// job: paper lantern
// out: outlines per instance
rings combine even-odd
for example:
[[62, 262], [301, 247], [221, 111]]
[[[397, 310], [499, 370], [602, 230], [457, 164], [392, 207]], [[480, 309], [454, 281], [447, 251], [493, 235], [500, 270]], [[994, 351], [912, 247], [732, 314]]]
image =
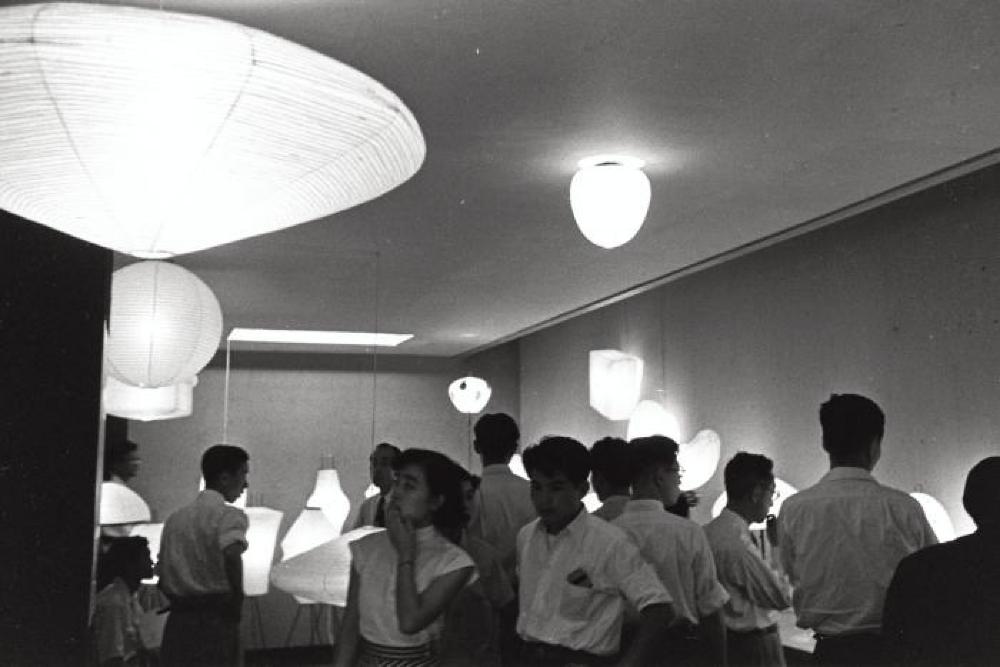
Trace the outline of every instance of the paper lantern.
[[[774, 500], [769, 513], [778, 516], [783, 502], [789, 497], [798, 492], [796, 488], [779, 478], [775, 478], [775, 485], [777, 494], [777, 498]], [[713, 504], [711, 512], [713, 518], [718, 516], [728, 503], [728, 494], [724, 491]], [[751, 530], [764, 530], [767, 526], [763, 523], [753, 523], [749, 526]]]
[[930, 495], [922, 492], [912, 492], [910, 494], [920, 505], [939, 542], [944, 542], [954, 540], [956, 536], [953, 524], [947, 512], [941, 503], [937, 499]]
[[265, 595], [268, 591], [270, 571], [273, 563], [277, 535], [283, 514], [283, 512], [265, 507], [249, 507], [244, 510], [247, 515], [249, 524], [247, 535], [248, 549], [242, 554], [244, 591], [247, 596]]
[[656, 435], [666, 436], [678, 442], [680, 438], [680, 428], [676, 417], [665, 409], [659, 402], [651, 400], [643, 400], [638, 403], [629, 420], [626, 437], [629, 441], [635, 438]]
[[589, 351], [589, 402], [591, 407], [610, 420], [624, 420], [629, 418], [636, 407], [640, 396], [643, 368], [643, 361], [638, 357], [618, 350], [607, 349]]
[[191, 415], [193, 406], [193, 388], [197, 383], [196, 376], [187, 382], [182, 382], [171, 386], [150, 388], [136, 387], [123, 383], [113, 377], [107, 377], [103, 395], [106, 413], [128, 419], [146, 421], [162, 420], [187, 417]]
[[[333, 525], [319, 508], [305, 508], [299, 515], [285, 535], [280, 544], [282, 551], [282, 562], [286, 561], [298, 555], [309, 551], [338, 537], [342, 527]], [[317, 601], [303, 596], [296, 596], [296, 601], [300, 603], [312, 603]], [[276, 581], [272, 582], [283, 590], [287, 590]]]
[[694, 490], [702, 486], [710, 480], [715, 473], [719, 463], [721, 452], [721, 441], [717, 433], [711, 430], [702, 430], [688, 443], [679, 443], [678, 462], [683, 470], [680, 488], [684, 491]]
[[366, 535], [385, 530], [382, 528], [362, 527], [325, 542], [273, 566], [271, 573], [271, 582], [278, 588], [295, 596], [296, 599], [345, 607], [350, 577], [351, 559], [349, 543]]
[[603, 505], [595, 491], [591, 491], [582, 499], [585, 509], [588, 513], [592, 513]]
[[100, 526], [119, 526], [125, 524], [129, 524], [149, 522], [151, 518], [151, 512], [145, 501], [134, 491], [125, 485], [115, 482], [102, 482], [100, 491], [99, 522]]
[[642, 161], [631, 158], [615, 156], [599, 156], [580, 161], [580, 168], [571, 180], [570, 193], [571, 207], [577, 224], [583, 235], [595, 245], [608, 249], [620, 246], [628, 242], [636, 235], [643, 223], [648, 210], [651, 195], [649, 178], [641, 171]]
[[477, 377], [467, 376], [454, 381], [449, 385], [448, 394], [453, 405], [460, 413], [471, 414], [478, 413], [484, 409], [491, 396], [491, 388], [485, 380]]
[[394, 94], [361, 72], [306, 48], [255, 29], [213, 18], [106, 4], [45, 3], [0, 9], [0, 134], [4, 144], [0, 156], [0, 208], [90, 242], [139, 257], [155, 258], [199, 250], [321, 218], [380, 196], [414, 175], [423, 161], [426, 146], [414, 117]]
[[508, 464], [509, 469], [516, 475], [526, 480], [530, 480], [524, 466], [522, 457], [520, 453], [515, 453], [512, 457]]
[[368, 499], [380, 494], [380, 488], [371, 482], [364, 492], [364, 498]]
[[112, 296], [109, 328], [105, 350], [108, 367], [112, 375], [121, 382], [137, 387], [150, 388], [189, 383], [207, 364], [218, 348], [222, 332], [222, 314], [218, 301], [208, 286], [192, 273], [177, 265], [160, 261], [146, 261], [136, 263], [115, 271], [112, 277]]
[[[130, 527], [129, 536], [140, 536], [146, 538], [149, 546], [150, 554], [154, 565], [158, 562], [162, 534], [164, 523], [141, 523]], [[146, 584], [155, 585], [158, 581], [158, 576], [154, 574], [150, 577], [141, 581]]]
[[338, 472], [333, 467], [317, 470], [317, 477], [313, 492], [306, 501], [306, 509], [320, 509], [332, 525], [336, 527], [338, 535], [350, 512], [350, 503], [340, 484]]

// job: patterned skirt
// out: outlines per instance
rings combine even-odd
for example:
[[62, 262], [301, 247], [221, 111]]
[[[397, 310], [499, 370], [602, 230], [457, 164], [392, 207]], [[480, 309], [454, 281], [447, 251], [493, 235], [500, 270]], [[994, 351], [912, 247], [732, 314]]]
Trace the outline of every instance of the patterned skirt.
[[381, 645], [362, 640], [361, 654], [358, 663], [358, 667], [433, 667], [438, 664], [430, 644], [411, 647], [394, 647]]

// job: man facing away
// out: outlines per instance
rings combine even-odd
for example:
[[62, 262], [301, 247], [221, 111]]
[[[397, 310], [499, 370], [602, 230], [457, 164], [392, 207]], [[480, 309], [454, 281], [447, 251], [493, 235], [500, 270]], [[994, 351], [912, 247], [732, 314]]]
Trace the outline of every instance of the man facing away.
[[473, 499], [468, 534], [493, 546], [500, 554], [501, 562], [509, 576], [513, 578], [515, 558], [515, 547], [518, 530], [536, 517], [531, 501], [528, 482], [510, 471], [509, 463], [517, 449], [520, 434], [516, 422], [509, 415], [502, 413], [484, 414], [474, 425], [474, 450], [480, 456], [483, 468], [481, 481]]
[[718, 578], [731, 597], [723, 609], [723, 617], [726, 627], [728, 660], [731, 666], [762, 667], [782, 667], [786, 664], [777, 625], [778, 611], [790, 607], [791, 590], [785, 578], [767, 565], [751, 538], [748, 525], [765, 521], [772, 504], [775, 491], [772, 460], [762, 455], [739, 452], [724, 467], [724, 483], [728, 500], [726, 507], [704, 529], [714, 556]]
[[247, 486], [249, 455], [242, 448], [229, 445], [214, 445], [203, 453], [201, 467], [206, 487], [193, 502], [170, 515], [164, 525], [158, 562], [159, 586], [170, 601], [170, 614], [166, 623], [161, 649], [162, 664], [166, 667], [196, 665], [238, 665], [240, 661], [239, 622], [244, 595], [242, 580], [242, 554], [247, 548], [248, 518], [242, 510], [227, 504], [236, 500]]
[[388, 442], [383, 442], [376, 445], [369, 458], [371, 482], [379, 488], [379, 494], [365, 499], [361, 505], [352, 529], [356, 529], [365, 526], [385, 527], [385, 506], [394, 481], [393, 462], [400, 453], [400, 449]]
[[594, 443], [591, 449], [592, 481], [594, 489], [602, 505], [593, 512], [594, 516], [610, 521], [618, 517], [630, 499], [630, 481], [628, 445], [622, 438], [605, 437]]
[[883, 615], [883, 631], [897, 664], [924, 667], [947, 665], [966, 667], [1000, 664], [1000, 456], [991, 456], [977, 463], [968, 474], [962, 500], [966, 510], [976, 524], [977, 531], [945, 544], [931, 546], [906, 557], [899, 564], [887, 594]]
[[638, 547], [642, 558], [652, 565], [659, 579], [672, 598], [679, 623], [668, 632], [666, 627], [659, 629], [666, 639], [665, 652], [673, 665], [709, 664], [726, 665], [726, 649], [725, 628], [719, 612], [729, 597], [717, 578], [714, 561], [709, 544], [701, 527], [690, 520], [668, 512], [666, 508], [674, 504], [680, 494], [680, 470], [677, 460], [678, 444], [664, 435], [634, 438], [629, 444], [632, 467], [632, 499], [612, 525], [622, 529]]
[[581, 499], [588, 493], [589, 453], [581, 443], [569, 437], [549, 437], [524, 452], [524, 463], [531, 481], [531, 498], [539, 518], [522, 528], [518, 535], [519, 614], [516, 628], [522, 642], [519, 664], [532, 666], [617, 664], [626, 601], [639, 611], [640, 621], [635, 640], [617, 665], [661, 664], [662, 656], [654, 655], [658, 635], [672, 621], [671, 597], [634, 546], [617, 527], [586, 512]]
[[884, 665], [884, 643], [881, 636], [882, 611], [886, 590], [900, 559], [937, 541], [917, 501], [903, 492], [879, 484], [870, 473], [880, 458], [885, 418], [876, 402], [856, 394], [833, 395], [820, 409], [822, 445], [829, 457], [830, 471], [816, 484], [785, 500], [779, 519], [781, 561], [794, 587], [793, 602], [799, 627], [814, 629], [817, 639], [814, 655], [820, 665]]

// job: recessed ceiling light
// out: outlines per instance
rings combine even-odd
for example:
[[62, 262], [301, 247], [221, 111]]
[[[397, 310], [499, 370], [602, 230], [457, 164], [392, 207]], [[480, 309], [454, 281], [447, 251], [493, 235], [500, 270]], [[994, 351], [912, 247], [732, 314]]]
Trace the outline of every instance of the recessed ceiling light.
[[394, 347], [414, 336], [411, 334], [400, 334], [363, 332], [269, 329], [233, 328], [228, 337], [229, 342], [246, 342], [304, 344], [381, 346]]

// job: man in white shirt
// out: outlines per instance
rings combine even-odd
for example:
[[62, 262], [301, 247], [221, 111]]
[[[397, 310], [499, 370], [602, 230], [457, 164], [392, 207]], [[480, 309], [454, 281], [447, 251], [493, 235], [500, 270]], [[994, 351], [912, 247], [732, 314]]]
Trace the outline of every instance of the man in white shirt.
[[[525, 466], [531, 480], [531, 497], [539, 518], [521, 529], [517, 541], [520, 600], [517, 630], [523, 642], [519, 664], [542, 667], [559, 665], [660, 664], [663, 657], [655, 652], [658, 634], [672, 622], [671, 598], [647, 563], [643, 562], [636, 547], [614, 526], [587, 513], [581, 500], [588, 491], [589, 453], [581, 443], [568, 437], [548, 437], [524, 453]], [[639, 610], [640, 622], [636, 637], [621, 660], [617, 662], [626, 601]]]
[[591, 449], [592, 479], [594, 490], [602, 504], [592, 514], [607, 521], [611, 521], [619, 516], [630, 499], [630, 469], [627, 442], [621, 438], [605, 437], [594, 443]]
[[687, 519], [668, 512], [665, 508], [675, 503], [680, 494], [680, 470], [677, 460], [678, 444], [664, 436], [651, 436], [633, 439], [629, 444], [629, 454], [632, 464], [632, 499], [612, 525], [622, 529], [638, 547], [642, 558], [652, 565], [659, 579], [673, 599], [679, 622], [668, 634], [666, 652], [674, 665], [699, 664], [726, 665], [725, 629], [719, 612], [729, 597], [717, 578], [714, 561], [708, 542], [700, 526]]
[[722, 611], [726, 629], [729, 664], [750, 667], [782, 667], [786, 664], [777, 625], [778, 611], [790, 607], [791, 589], [784, 577], [770, 568], [760, 554], [750, 535], [749, 524], [764, 522], [772, 505], [775, 489], [772, 460], [762, 455], [739, 452], [727, 464], [724, 470], [724, 481], [728, 502], [719, 516], [706, 525], [704, 530], [712, 549], [719, 579], [731, 597]]
[[829, 455], [830, 471], [816, 484], [785, 500], [779, 519], [781, 560], [794, 588], [793, 602], [799, 627], [813, 629], [818, 637], [814, 656], [820, 665], [883, 665], [885, 648], [881, 635], [882, 609], [886, 592], [898, 562], [904, 557], [937, 541], [918, 503], [905, 493], [879, 484], [870, 474], [880, 457], [885, 418], [878, 405], [866, 397], [851, 394], [833, 395], [820, 409], [823, 448]]
[[392, 488], [394, 477], [393, 464], [400, 452], [399, 448], [387, 442], [381, 442], [374, 448], [369, 458], [371, 482], [380, 489], [378, 495], [363, 500], [352, 528], [356, 529], [364, 526], [385, 527], [385, 509], [388, 495]]
[[536, 517], [531, 501], [528, 481], [517, 476], [510, 470], [509, 463], [517, 449], [520, 434], [516, 422], [509, 415], [502, 413], [484, 414], [475, 424], [473, 448], [481, 458], [483, 468], [481, 482], [473, 498], [468, 534], [489, 543], [499, 552], [502, 564], [509, 577], [513, 578], [515, 559], [515, 547], [518, 531]]

